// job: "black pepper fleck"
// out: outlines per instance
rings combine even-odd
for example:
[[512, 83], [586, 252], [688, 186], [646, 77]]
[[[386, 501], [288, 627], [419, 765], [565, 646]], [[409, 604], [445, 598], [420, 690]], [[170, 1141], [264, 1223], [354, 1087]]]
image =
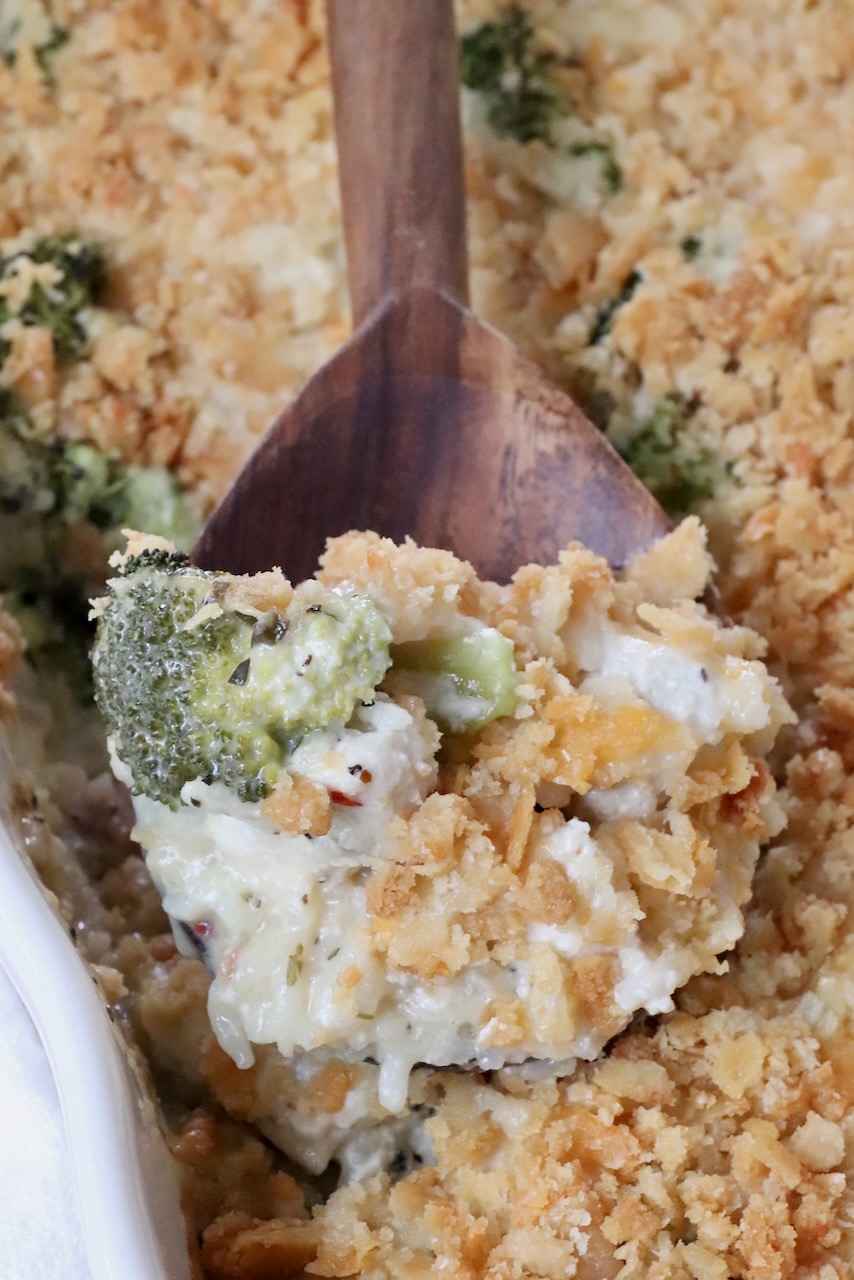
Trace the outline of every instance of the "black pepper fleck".
[[252, 645], [263, 644], [275, 644], [285, 636], [289, 627], [288, 619], [272, 609], [261, 618], [256, 621], [253, 631], [252, 640]]

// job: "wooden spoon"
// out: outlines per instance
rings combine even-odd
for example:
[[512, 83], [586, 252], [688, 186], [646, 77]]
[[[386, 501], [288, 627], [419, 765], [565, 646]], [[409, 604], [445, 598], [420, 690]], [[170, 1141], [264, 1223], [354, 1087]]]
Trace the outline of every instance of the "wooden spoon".
[[313, 376], [269, 431], [208, 523], [192, 555], [200, 566], [251, 574], [278, 563], [295, 582], [312, 575], [327, 537], [353, 529], [372, 529], [399, 542], [408, 534], [423, 545], [449, 548], [488, 578], [504, 582], [525, 562], [551, 563], [566, 544], [576, 538], [617, 565], [667, 530], [670, 524], [657, 503], [577, 406], [507, 340], [468, 311], [464, 189], [453, 0], [328, 0], [331, 63], [348, 268], [355, 332], [345, 346]]

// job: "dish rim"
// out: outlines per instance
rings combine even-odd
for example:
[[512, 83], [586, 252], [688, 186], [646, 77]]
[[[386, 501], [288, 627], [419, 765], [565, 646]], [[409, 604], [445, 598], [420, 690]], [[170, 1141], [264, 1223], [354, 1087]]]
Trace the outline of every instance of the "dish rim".
[[44, 1046], [59, 1095], [78, 1212], [92, 1280], [193, 1280], [198, 1274], [191, 1263], [187, 1225], [181, 1209], [178, 1176], [157, 1120], [153, 1101], [136, 1070], [95, 983], [37, 879], [12, 816], [10, 799], [15, 766], [5, 743], [0, 751], [0, 960], [32, 1018]]

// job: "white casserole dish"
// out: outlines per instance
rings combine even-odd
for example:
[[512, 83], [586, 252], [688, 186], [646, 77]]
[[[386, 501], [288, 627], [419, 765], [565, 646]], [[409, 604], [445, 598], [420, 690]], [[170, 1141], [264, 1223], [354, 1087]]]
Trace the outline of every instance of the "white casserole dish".
[[9, 800], [14, 769], [5, 743], [0, 744], [0, 959], [25, 1003], [44, 1043], [60, 1097], [85, 1245], [93, 1280], [192, 1280], [186, 1225], [181, 1211], [177, 1176], [156, 1119], [154, 1105], [92, 979], [63, 926], [39, 886], [11, 817]]

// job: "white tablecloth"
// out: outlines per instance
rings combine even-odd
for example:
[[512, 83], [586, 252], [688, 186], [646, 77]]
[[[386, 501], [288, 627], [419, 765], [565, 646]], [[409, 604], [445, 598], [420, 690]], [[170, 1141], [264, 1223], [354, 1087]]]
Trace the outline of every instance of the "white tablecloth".
[[51, 1071], [33, 1024], [4, 971], [0, 967], [0, 1276], [5, 1280], [91, 1280], [77, 1218], [61, 1114]]

